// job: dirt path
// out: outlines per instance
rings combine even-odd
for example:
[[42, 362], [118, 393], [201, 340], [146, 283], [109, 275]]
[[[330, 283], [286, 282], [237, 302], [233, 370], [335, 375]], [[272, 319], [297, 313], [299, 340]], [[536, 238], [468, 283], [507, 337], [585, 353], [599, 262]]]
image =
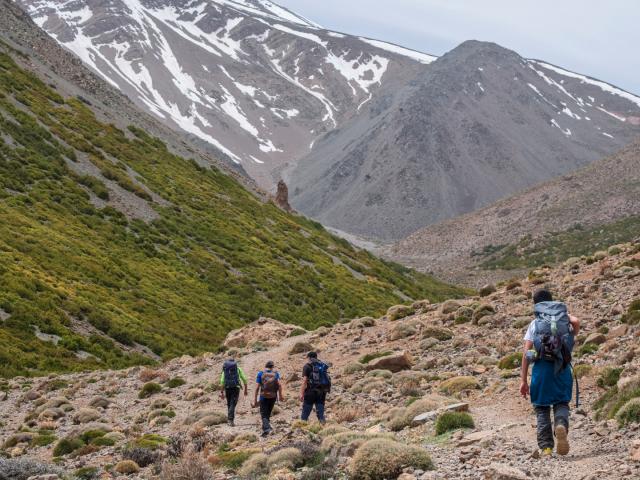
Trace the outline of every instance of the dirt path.
[[552, 457], [534, 458], [533, 452], [537, 450], [536, 437], [536, 420], [530, 402], [517, 396], [518, 379], [508, 382], [508, 388], [499, 394], [471, 400], [471, 411], [478, 430], [489, 432], [486, 439], [468, 446], [458, 447], [454, 440], [450, 446], [437, 446], [430, 449], [439, 469], [434, 478], [483, 478], [488, 466], [493, 463], [515, 467], [522, 471], [527, 477], [552, 480], [599, 480], [640, 478], [640, 470], [625, 463], [633, 440], [640, 438], [637, 431], [632, 435], [623, 435], [612, 423], [594, 422], [590, 408], [596, 398], [597, 392], [593, 385], [583, 385], [581, 406], [577, 410], [572, 403], [570, 436], [571, 450], [565, 458], [554, 454]]

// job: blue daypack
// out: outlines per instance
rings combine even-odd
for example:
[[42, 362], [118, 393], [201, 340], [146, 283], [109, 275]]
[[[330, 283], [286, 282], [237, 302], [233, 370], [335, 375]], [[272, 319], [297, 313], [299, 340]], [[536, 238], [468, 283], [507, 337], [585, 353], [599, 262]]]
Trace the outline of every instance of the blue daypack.
[[329, 366], [323, 362], [319, 360], [314, 360], [311, 364], [312, 370], [308, 380], [310, 388], [326, 392], [329, 392], [331, 388], [331, 380], [328, 372]]
[[227, 360], [223, 365], [224, 379], [224, 384], [225, 388], [231, 388], [240, 386], [238, 367], [237, 362], [231, 360]]
[[574, 345], [574, 336], [572, 330], [566, 305], [561, 302], [547, 301], [549, 302], [541, 302], [535, 305], [534, 310], [535, 316], [534, 347], [537, 353], [537, 360], [549, 361], [554, 363], [554, 371], [556, 375], [567, 366], [571, 363], [572, 352]]

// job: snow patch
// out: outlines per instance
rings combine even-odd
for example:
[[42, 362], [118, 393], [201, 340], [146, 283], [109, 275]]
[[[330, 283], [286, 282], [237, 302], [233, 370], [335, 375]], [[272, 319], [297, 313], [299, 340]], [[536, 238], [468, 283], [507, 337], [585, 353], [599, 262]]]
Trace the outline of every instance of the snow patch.
[[431, 63], [437, 59], [437, 57], [393, 44], [364, 37], [359, 37], [360, 40], [371, 45], [384, 50], [404, 56], [411, 58], [421, 63], [426, 64]]

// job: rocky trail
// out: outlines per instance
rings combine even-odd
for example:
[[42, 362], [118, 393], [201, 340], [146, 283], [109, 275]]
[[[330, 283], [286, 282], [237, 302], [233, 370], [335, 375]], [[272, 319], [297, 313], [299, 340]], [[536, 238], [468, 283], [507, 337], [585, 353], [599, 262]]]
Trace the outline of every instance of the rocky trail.
[[[331, 328], [321, 327], [311, 332], [264, 318], [227, 335], [225, 353], [185, 356], [154, 367], [136, 367], [121, 371], [101, 371], [37, 378], [14, 378], [2, 383], [7, 398], [0, 398], [0, 479], [26, 480], [37, 474], [52, 473], [51, 479], [121, 478], [202, 480], [239, 478], [300, 479], [412, 480], [457, 479], [515, 480], [531, 478], [586, 480], [640, 478], [640, 329], [640, 241], [615, 247], [592, 258], [574, 258], [559, 266], [533, 270], [524, 278], [482, 288], [479, 296], [435, 304], [425, 301], [391, 307], [383, 318], [358, 318]], [[577, 410], [572, 403], [570, 434], [571, 450], [567, 456], [539, 457], [536, 446], [535, 419], [530, 403], [518, 395], [520, 352], [524, 330], [531, 320], [531, 292], [546, 285], [581, 318], [583, 330], [578, 337], [573, 359], [580, 382], [581, 404]], [[297, 394], [306, 351], [318, 350], [322, 359], [330, 364], [334, 387], [327, 403], [328, 426], [297, 421], [300, 410]], [[273, 359], [285, 383], [285, 401], [278, 405], [272, 422], [276, 432], [265, 439], [259, 437], [258, 411], [250, 408], [255, 373]], [[250, 381], [250, 397], [241, 397], [234, 428], [226, 424], [224, 401], [219, 399], [218, 382], [222, 361], [230, 352], [237, 356]]]

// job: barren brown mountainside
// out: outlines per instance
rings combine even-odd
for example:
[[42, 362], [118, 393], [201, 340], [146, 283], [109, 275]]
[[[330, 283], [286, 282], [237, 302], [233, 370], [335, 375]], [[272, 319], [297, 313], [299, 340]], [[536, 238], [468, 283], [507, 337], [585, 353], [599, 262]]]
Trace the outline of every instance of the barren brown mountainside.
[[[633, 217], [640, 214], [640, 140], [636, 141], [615, 154], [594, 163], [582, 169], [542, 184], [480, 210], [421, 230], [384, 250], [387, 256], [423, 271], [432, 271], [443, 277], [469, 284], [479, 285], [489, 276], [512, 276], [512, 272], [502, 272], [479, 270], [479, 265], [493, 268], [514, 266], [524, 269], [532, 267], [537, 260], [562, 260], [561, 256], [579, 256], [582, 248], [586, 254], [603, 248], [616, 241], [616, 235], [640, 236], [640, 224]], [[496, 257], [514, 256], [514, 261], [495, 262]], [[556, 247], [558, 258], [544, 252]], [[536, 258], [524, 258], [536, 254]]]

